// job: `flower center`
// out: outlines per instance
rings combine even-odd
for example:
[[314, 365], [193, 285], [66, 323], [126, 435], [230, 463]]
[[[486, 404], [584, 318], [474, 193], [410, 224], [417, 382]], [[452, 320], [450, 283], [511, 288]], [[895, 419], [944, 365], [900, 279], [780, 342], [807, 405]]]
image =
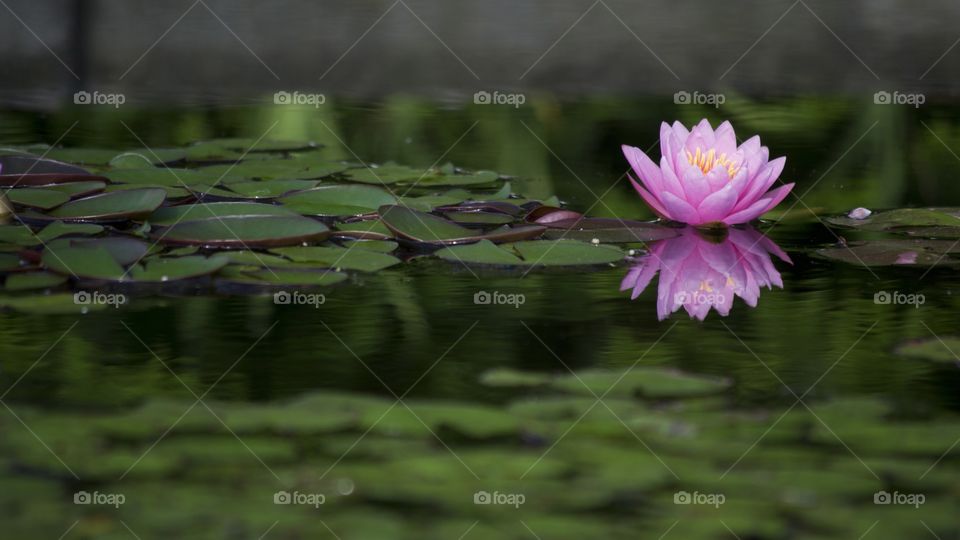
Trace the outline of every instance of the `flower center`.
[[689, 163], [696, 166], [705, 174], [707, 174], [716, 167], [721, 167], [726, 168], [729, 177], [733, 179], [739, 168], [732, 160], [727, 157], [726, 153], [716, 154], [716, 150], [712, 149], [705, 153], [698, 147], [695, 154], [687, 150], [686, 154]]

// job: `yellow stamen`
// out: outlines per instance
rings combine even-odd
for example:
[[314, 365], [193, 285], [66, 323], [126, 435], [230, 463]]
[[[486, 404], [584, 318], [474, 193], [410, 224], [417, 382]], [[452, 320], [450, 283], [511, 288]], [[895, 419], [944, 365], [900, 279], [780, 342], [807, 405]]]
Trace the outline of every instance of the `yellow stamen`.
[[698, 167], [704, 174], [708, 174], [716, 166], [726, 168], [729, 177], [733, 178], [740, 168], [728, 158], [726, 153], [722, 153], [718, 156], [715, 149], [711, 149], [705, 153], [698, 147], [695, 154], [687, 150], [686, 155], [689, 163]]

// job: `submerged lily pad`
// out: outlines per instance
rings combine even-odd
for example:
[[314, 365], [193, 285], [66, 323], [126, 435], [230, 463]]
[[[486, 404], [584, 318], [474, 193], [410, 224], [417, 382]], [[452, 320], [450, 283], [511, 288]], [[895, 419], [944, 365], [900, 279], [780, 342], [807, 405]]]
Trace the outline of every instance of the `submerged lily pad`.
[[48, 215], [59, 219], [68, 220], [93, 221], [113, 221], [117, 220], [142, 218], [154, 211], [165, 201], [166, 194], [163, 190], [148, 188], [98, 194], [69, 202], [52, 211]]
[[287, 195], [278, 201], [289, 209], [304, 215], [327, 216], [348, 216], [372, 213], [382, 206], [396, 204], [397, 200], [392, 194], [382, 189], [365, 185], [327, 185]]
[[156, 234], [159, 241], [169, 245], [199, 245], [224, 248], [276, 247], [295, 245], [305, 242], [319, 242], [329, 237], [329, 229], [320, 222], [297, 216], [227, 216], [184, 221], [173, 225]]

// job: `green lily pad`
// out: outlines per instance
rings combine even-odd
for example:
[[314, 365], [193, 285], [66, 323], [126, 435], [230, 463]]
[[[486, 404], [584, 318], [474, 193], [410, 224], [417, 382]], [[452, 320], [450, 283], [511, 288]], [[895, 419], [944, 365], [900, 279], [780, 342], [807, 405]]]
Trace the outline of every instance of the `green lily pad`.
[[518, 371], [510, 368], [498, 368], [485, 372], [480, 378], [480, 383], [487, 386], [498, 387], [522, 387], [541, 386], [549, 383], [553, 380], [552, 376], [542, 373]]
[[390, 253], [396, 250], [399, 246], [397, 242], [386, 240], [346, 240], [341, 243], [346, 247], [355, 247], [358, 249], [362, 249], [384, 253]]
[[60, 238], [48, 243], [41, 257], [44, 266], [57, 273], [85, 278], [113, 280], [121, 279], [124, 274], [123, 267], [141, 259], [148, 250], [147, 244], [139, 240], [125, 237], [110, 237], [106, 238]]
[[39, 271], [37, 272], [27, 272], [11, 274], [6, 280], [4, 287], [7, 291], [19, 291], [41, 289], [45, 289], [59, 286], [66, 282], [68, 278], [62, 275], [48, 272]]
[[147, 188], [159, 189], [163, 191], [166, 195], [167, 200], [193, 198], [194, 194], [186, 187], [169, 186], [145, 184], [110, 184], [105, 188], [105, 192], [112, 192], [136, 190]]
[[[68, 235], [77, 235], [90, 236], [99, 234], [104, 231], [104, 226], [88, 223], [65, 223], [60, 221], [56, 221], [45, 226], [42, 230], [37, 233], [37, 237], [45, 243], [49, 242], [57, 238]], [[35, 240], [28, 245], [35, 245]]]
[[81, 165], [107, 165], [113, 158], [117, 154], [116, 150], [93, 148], [55, 148], [50, 150], [46, 154], [45, 158]]
[[149, 216], [148, 221], [152, 224], [162, 226], [172, 225], [178, 222], [216, 217], [245, 216], [280, 216], [297, 217], [296, 213], [280, 206], [248, 202], [216, 202], [208, 203], [165, 207], [157, 210]]
[[828, 223], [844, 227], [876, 231], [893, 230], [903, 227], [960, 227], [960, 217], [956, 214], [960, 213], [960, 209], [944, 209], [904, 208], [875, 213], [864, 219], [858, 220], [843, 216], [825, 218]]
[[6, 308], [25, 313], [45, 315], [86, 313], [105, 309], [109, 306], [105, 303], [95, 304], [84, 304], [76, 302], [73, 292], [61, 294], [0, 297], [0, 308]]
[[327, 238], [331, 232], [324, 224], [307, 218], [284, 216], [227, 216], [223, 217], [184, 221], [168, 227], [162, 232], [155, 234], [159, 241], [168, 245], [200, 245], [212, 247], [229, 248], [279, 247], [300, 244], [306, 242], [318, 242]]
[[428, 175], [415, 185], [420, 186], [429, 187], [436, 186], [452, 186], [483, 185], [490, 184], [498, 180], [499, 174], [493, 171], [479, 171], [468, 174], [456, 174]]
[[49, 224], [35, 235], [29, 227], [18, 225], [0, 226], [0, 242], [14, 244], [22, 246], [33, 246], [46, 243], [56, 238], [67, 235], [93, 235], [101, 233], [104, 229], [101, 225], [82, 223], [65, 223], [57, 221]]
[[445, 247], [435, 252], [436, 255], [445, 260], [470, 264], [503, 265], [515, 266], [523, 265], [524, 261], [511, 251], [497, 246], [488, 240], [482, 240], [476, 243], [459, 246]]
[[389, 185], [401, 182], [415, 182], [421, 178], [425, 179], [429, 175], [433, 174], [433, 171], [413, 168], [400, 165], [386, 164], [378, 167], [371, 167], [351, 169], [345, 173], [348, 179], [353, 182], [378, 185]]
[[307, 140], [278, 140], [246, 138], [219, 138], [203, 141], [204, 145], [215, 146], [239, 152], [286, 152], [314, 150], [320, 147], [316, 142]]
[[92, 221], [110, 221], [124, 219], [134, 219], [144, 217], [154, 211], [164, 202], [166, 195], [163, 190], [148, 188], [99, 194], [69, 202], [48, 213], [51, 217], [67, 220]]
[[609, 264], [622, 261], [624, 257], [624, 252], [615, 246], [599, 245], [573, 240], [541, 240], [518, 242], [504, 247], [508, 249], [514, 249], [523, 259], [525, 264], [533, 265], [556, 266]]
[[357, 248], [356, 249], [336, 247], [310, 246], [306, 247], [298, 246], [274, 249], [272, 252], [286, 257], [296, 262], [303, 262], [320, 264], [332, 268], [363, 271], [368, 272], [375, 272], [400, 263], [399, 259], [388, 254]]
[[142, 266], [134, 267], [130, 275], [134, 280], [141, 281], [164, 282], [197, 277], [212, 274], [229, 264], [229, 258], [222, 256], [207, 257], [196, 255], [174, 258], [155, 258], [147, 259]]
[[217, 165], [198, 169], [208, 174], [226, 175], [231, 179], [238, 179], [238, 181], [246, 181], [256, 179], [266, 180], [279, 179], [294, 179], [307, 180], [323, 178], [346, 170], [349, 166], [341, 163], [321, 161], [314, 159], [290, 158], [292, 159], [281, 159], [249, 161], [228, 165]]
[[125, 270], [117, 262], [108, 250], [103, 247], [93, 246], [89, 247], [64, 247], [56, 249], [48, 249], [43, 252], [42, 259], [43, 265], [55, 272], [65, 275], [74, 275], [78, 277], [98, 279], [117, 280], [123, 276]]
[[625, 372], [597, 369], [583, 370], [573, 374], [561, 376], [555, 379], [551, 386], [569, 392], [586, 395], [602, 395], [612, 388], [608, 395], [613, 396], [629, 396], [637, 393], [648, 398], [673, 398], [702, 396], [715, 394], [724, 390], [732, 384], [729, 380], [687, 373], [656, 367], [638, 367]]
[[4, 253], [0, 253], [0, 271], [7, 271], [16, 270], [21, 267], [20, 260], [19, 256], [12, 254]]
[[96, 180], [94, 181], [72, 182], [57, 184], [50, 184], [41, 186], [43, 189], [57, 191], [67, 194], [70, 198], [90, 195], [104, 190], [107, 184], [103, 181]]
[[310, 180], [273, 180], [271, 181], [248, 181], [232, 183], [229, 186], [230, 190], [249, 198], [274, 198], [282, 196], [291, 192], [307, 190], [316, 187], [319, 182]]
[[16, 188], [5, 192], [10, 201], [15, 204], [43, 210], [48, 210], [57, 207], [71, 199], [67, 194], [59, 191], [39, 188]]
[[153, 148], [149, 150], [135, 151], [129, 151], [118, 154], [111, 158], [109, 162], [110, 167], [114, 169], [136, 169], [181, 161], [185, 159], [187, 154], [185, 150], [177, 148]]
[[309, 271], [305, 270], [273, 269], [259, 269], [252, 271], [244, 271], [240, 277], [234, 275], [229, 278], [231, 282], [277, 286], [295, 286], [300, 287], [327, 286], [342, 282], [348, 278], [347, 274], [330, 270]]
[[949, 255], [960, 253], [960, 246], [955, 246], [953, 241], [920, 239], [887, 238], [862, 242], [852, 242], [845, 246], [837, 246], [815, 250], [814, 254], [822, 258], [859, 266], [900, 266], [929, 267], [935, 264], [942, 267], [954, 266], [960, 263]]
[[476, 211], [476, 212], [457, 211], [455, 212], [447, 212], [443, 215], [448, 219], [459, 224], [501, 225], [511, 223], [515, 220], [509, 215], [500, 213]]
[[960, 338], [948, 336], [939, 339], [935, 338], [911, 341], [901, 345], [896, 349], [896, 353], [903, 356], [925, 360], [944, 363], [960, 363], [955, 354], [960, 354]]
[[282, 205], [294, 211], [305, 215], [326, 216], [348, 216], [372, 213], [382, 206], [396, 204], [397, 200], [393, 195], [382, 189], [365, 185], [328, 185], [287, 195], [278, 200]]
[[196, 184], [217, 185], [221, 180], [221, 175], [204, 169], [181, 169], [162, 167], [120, 169], [109, 172], [107, 176], [111, 182], [122, 184], [132, 184], [148, 186], [160, 186], [180, 188]]
[[607, 242], [612, 243], [649, 242], [678, 236], [677, 230], [659, 224], [611, 218], [590, 218], [580, 217], [571, 219], [562, 219], [548, 223], [549, 230], [543, 235], [548, 239], [565, 238], [574, 240]]
[[370, 240], [387, 240], [393, 238], [393, 233], [379, 220], [366, 220], [344, 223], [336, 223], [333, 236], [337, 238], [346, 238]]
[[418, 211], [402, 206], [383, 206], [379, 210], [382, 222], [399, 238], [430, 245], [453, 245], [477, 242], [482, 239], [488, 239], [492, 241], [514, 241], [540, 235], [546, 228], [539, 226], [531, 226], [510, 228], [505, 226], [489, 232], [483, 232], [466, 228], [434, 215]]

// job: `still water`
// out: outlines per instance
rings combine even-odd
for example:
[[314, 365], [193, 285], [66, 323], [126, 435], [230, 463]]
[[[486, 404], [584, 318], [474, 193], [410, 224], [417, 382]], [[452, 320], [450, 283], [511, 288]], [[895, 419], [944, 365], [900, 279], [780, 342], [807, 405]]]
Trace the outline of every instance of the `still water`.
[[[322, 306], [276, 305], [271, 297], [217, 294], [133, 295], [127, 306], [79, 316], [0, 313], [0, 369], [3, 483], [0, 510], [17, 537], [140, 538], [545, 538], [859, 538], [956, 538], [957, 458], [952, 446], [960, 435], [957, 363], [901, 356], [895, 352], [904, 342], [956, 335], [959, 282], [955, 268], [872, 267], [816, 258], [814, 250], [841, 241], [815, 217], [868, 208], [958, 204], [960, 133], [956, 107], [902, 108], [826, 99], [731, 104], [725, 114], [655, 101], [562, 103], [540, 98], [522, 112], [480, 107], [466, 110], [399, 97], [380, 104], [339, 103], [319, 111], [252, 107], [95, 112], [72, 110], [50, 114], [10, 111], [0, 114], [0, 143], [46, 143], [109, 148], [171, 145], [223, 136], [315, 139], [330, 158], [428, 166], [440, 161], [518, 176], [514, 190], [536, 198], [555, 194], [571, 208], [594, 215], [639, 219], [652, 217], [627, 182], [620, 143], [655, 149], [660, 119], [730, 119], [741, 134], [760, 133], [773, 155], [787, 155], [784, 181], [796, 181], [801, 202], [789, 197], [776, 217], [738, 234], [765, 246], [767, 274], [754, 308], [737, 297], [725, 318], [711, 310], [702, 321], [658, 303], [658, 276], [631, 301], [639, 271], [627, 264], [596, 269], [516, 271], [474, 268], [423, 257], [325, 289]], [[695, 376], [679, 388], [615, 376], [631, 367]], [[692, 233], [651, 248], [664, 258], [682, 248], [719, 246]], [[73, 504], [76, 491], [125, 496], [119, 506]], [[276, 492], [325, 495], [323, 505], [274, 503]], [[922, 295], [923, 304], [876, 303], [882, 292]], [[923, 504], [877, 504], [878, 492], [892, 497], [924, 494]], [[483, 293], [522, 302], [477, 303]], [[531, 379], [499, 384], [519, 371]]]

